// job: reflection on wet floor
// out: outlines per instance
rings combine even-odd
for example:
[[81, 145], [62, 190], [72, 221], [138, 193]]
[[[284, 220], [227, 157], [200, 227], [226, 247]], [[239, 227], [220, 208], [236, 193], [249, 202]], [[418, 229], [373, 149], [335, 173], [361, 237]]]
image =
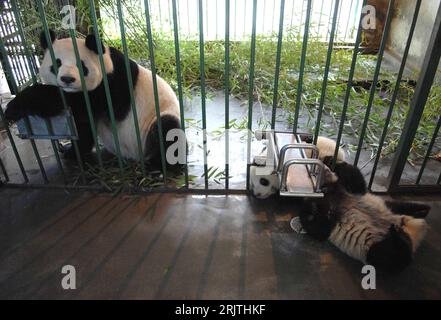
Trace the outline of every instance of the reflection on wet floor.
[[[61, 191], [4, 189], [0, 194], [1, 209], [0, 222], [0, 298], [13, 299], [23, 298], [30, 299], [225, 299], [439, 299], [441, 295], [440, 250], [441, 204], [439, 198], [416, 198], [433, 206], [427, 220], [431, 228], [409, 267], [399, 274], [391, 276], [377, 273], [376, 290], [364, 290], [361, 285], [363, 265], [347, 256], [328, 243], [316, 241], [306, 235], [297, 234], [289, 228], [289, 220], [298, 213], [299, 202], [289, 198], [275, 198], [261, 201], [245, 196], [215, 196], [160, 194], [137, 196], [98, 194], [80, 192], [68, 193]], [[63, 290], [61, 284], [63, 265], [72, 265], [76, 268], [77, 290]]]

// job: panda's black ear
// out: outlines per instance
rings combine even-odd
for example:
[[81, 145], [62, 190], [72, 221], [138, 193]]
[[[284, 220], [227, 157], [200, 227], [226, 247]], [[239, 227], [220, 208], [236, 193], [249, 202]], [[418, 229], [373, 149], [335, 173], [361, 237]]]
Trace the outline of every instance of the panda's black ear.
[[[90, 34], [86, 37], [85, 42], [86, 47], [97, 54], [99, 53], [96, 41], [96, 38], [94, 34]], [[105, 48], [102, 42], [100, 41], [101, 46], [102, 48], [102, 52], [105, 53]]]
[[[45, 50], [48, 48], [48, 44], [45, 32], [43, 30], [40, 35], [40, 44], [43, 50]], [[49, 30], [50, 39], [52, 44], [56, 39], [56, 35], [54, 31], [53, 30]]]

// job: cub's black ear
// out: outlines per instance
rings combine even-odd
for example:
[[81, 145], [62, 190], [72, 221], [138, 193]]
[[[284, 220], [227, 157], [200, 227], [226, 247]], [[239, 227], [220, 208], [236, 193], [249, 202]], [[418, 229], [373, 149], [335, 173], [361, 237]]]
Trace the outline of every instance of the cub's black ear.
[[[98, 54], [98, 49], [96, 41], [96, 38], [94, 34], [90, 34], [86, 37], [85, 42], [85, 44], [88, 49]], [[105, 48], [102, 42], [100, 41], [102, 52], [105, 53]]]
[[[43, 50], [45, 50], [48, 48], [48, 44], [45, 32], [43, 30], [40, 35], [40, 44]], [[56, 35], [54, 31], [53, 30], [49, 30], [49, 34], [52, 44], [56, 39]]]

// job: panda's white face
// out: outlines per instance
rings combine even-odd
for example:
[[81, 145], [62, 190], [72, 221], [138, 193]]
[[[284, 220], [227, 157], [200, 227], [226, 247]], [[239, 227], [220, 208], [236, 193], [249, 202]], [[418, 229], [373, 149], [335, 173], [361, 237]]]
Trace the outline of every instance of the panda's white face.
[[[77, 66], [77, 62], [71, 38], [55, 40], [52, 45], [58, 69], [58, 73], [55, 71], [49, 50], [47, 48], [39, 71], [41, 79], [44, 84], [55, 85], [60, 87], [67, 92], [75, 92], [82, 91], [82, 87], [80, 77], [80, 71]], [[83, 39], [76, 40], [84, 74], [85, 85], [88, 91], [94, 90], [102, 81], [102, 74], [98, 55], [93, 51], [87, 48]], [[106, 73], [111, 73], [113, 70], [113, 66], [108, 49], [107, 47], [103, 56]]]
[[279, 189], [279, 182], [277, 174], [269, 168], [265, 167], [256, 166], [252, 165], [254, 166], [250, 166], [250, 187], [253, 195], [257, 198], [261, 199], [265, 199], [277, 193]]

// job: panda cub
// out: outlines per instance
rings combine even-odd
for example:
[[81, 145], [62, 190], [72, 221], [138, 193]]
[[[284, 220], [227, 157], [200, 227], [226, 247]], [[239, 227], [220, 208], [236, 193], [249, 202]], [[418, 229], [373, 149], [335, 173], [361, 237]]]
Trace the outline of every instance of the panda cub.
[[[257, 198], [262, 199], [266, 199], [275, 194], [279, 191], [279, 182], [277, 174], [272, 168], [265, 167], [255, 164], [250, 166], [250, 188], [253, 195]], [[316, 145], [319, 152], [318, 157], [322, 161], [326, 158], [334, 155], [334, 151], [336, 147], [336, 142], [333, 140], [322, 136], [318, 136]], [[345, 154], [342, 148], [339, 148], [337, 156], [337, 162], [343, 162], [345, 159]], [[313, 141], [310, 137], [306, 137], [301, 141], [308, 143], [312, 143]], [[307, 157], [311, 157], [311, 150], [307, 149], [306, 154]]]
[[[411, 262], [412, 257], [425, 235], [427, 228], [427, 224], [424, 219], [430, 211], [430, 206], [413, 202], [391, 201], [385, 200], [368, 192], [365, 181], [359, 169], [344, 162], [336, 165], [334, 172], [336, 176], [325, 182], [324, 189], [325, 197], [320, 199], [306, 199], [300, 212], [300, 221], [304, 231], [312, 237], [319, 240], [328, 240], [351, 257], [387, 272], [398, 272], [407, 266]], [[325, 159], [325, 164], [330, 165], [332, 157]]]
[[[90, 153], [94, 145], [94, 141], [89, 123], [85, 99], [80, 79], [80, 74], [71, 38], [57, 39], [55, 35], [51, 30], [50, 35], [59, 73], [55, 73], [45, 36], [41, 34], [41, 46], [45, 51], [44, 57], [39, 70], [39, 74], [43, 84], [37, 84], [24, 89], [9, 103], [5, 112], [5, 116], [8, 121], [16, 121], [28, 115], [34, 115], [44, 117], [51, 117], [61, 114], [64, 110], [62, 98], [59, 92], [59, 87], [63, 90], [68, 104], [71, 108], [75, 121], [79, 137], [78, 146], [82, 155]], [[130, 106], [131, 97], [123, 53], [112, 47], [105, 46], [101, 43], [105, 68], [115, 117], [117, 134], [119, 140], [121, 155], [127, 159], [139, 160], [139, 152], [135, 130], [133, 113]], [[97, 42], [94, 35], [89, 35], [84, 39], [76, 39], [84, 75], [85, 84], [90, 100], [93, 116], [97, 129], [98, 136], [106, 149], [112, 153], [116, 153], [102, 72], [98, 52]], [[144, 156], [153, 164], [158, 164], [160, 158], [159, 139], [152, 82], [152, 72], [129, 59], [133, 88], [133, 93]], [[159, 106], [164, 139], [169, 130], [180, 128], [180, 117], [178, 100], [172, 88], [161, 78], [157, 75], [157, 82], [159, 97]], [[65, 157], [71, 158], [75, 156], [73, 147], [65, 153]], [[172, 143], [167, 141], [166, 148]]]

